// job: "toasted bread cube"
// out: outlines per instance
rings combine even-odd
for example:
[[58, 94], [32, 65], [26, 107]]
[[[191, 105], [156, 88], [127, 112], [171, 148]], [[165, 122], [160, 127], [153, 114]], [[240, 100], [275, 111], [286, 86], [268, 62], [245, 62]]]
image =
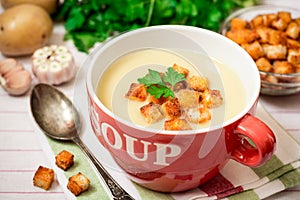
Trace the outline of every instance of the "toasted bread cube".
[[269, 45], [266, 44], [262, 45], [267, 58], [272, 60], [285, 59], [286, 59], [287, 53], [287, 46], [281, 45]]
[[288, 25], [288, 24], [285, 20], [281, 18], [278, 18], [272, 22], [271, 26], [276, 29], [279, 30], [284, 31]]
[[[296, 65], [294, 65], [294, 69], [295, 73], [300, 73], [300, 64]], [[295, 78], [297, 79], [296, 82], [300, 82], [300, 78], [298, 77], [299, 78]]]
[[238, 18], [233, 18], [230, 23], [230, 29], [233, 30], [238, 30], [247, 28], [248, 22], [245, 20]]
[[256, 60], [261, 57], [264, 56], [264, 51], [262, 47], [258, 41], [256, 41], [250, 44], [246, 43], [241, 45], [249, 54], [254, 60]]
[[145, 101], [148, 95], [147, 91], [146, 90], [146, 86], [145, 88], [144, 84], [132, 83], [130, 86], [129, 90], [128, 91], [125, 96], [127, 98], [131, 100], [134, 100], [142, 102]]
[[261, 27], [256, 29], [257, 33], [260, 37], [260, 42], [263, 43], [271, 44], [273, 45], [284, 44], [286, 43], [286, 39], [284, 34], [280, 31], [272, 29], [272, 28], [265, 27]]
[[201, 108], [194, 108], [188, 109], [187, 113], [186, 117], [187, 115], [187, 120], [193, 123], [201, 123], [209, 121], [211, 118], [211, 114], [208, 108], [204, 107], [199, 107]]
[[279, 11], [277, 15], [279, 15], [277, 16], [286, 22], [286, 23], [290, 23], [292, 21], [292, 17], [290, 12], [284, 11]]
[[293, 69], [293, 65], [290, 63], [286, 61], [274, 61], [273, 65], [274, 71], [274, 73], [285, 74], [293, 73], [294, 72]]
[[45, 190], [48, 190], [51, 186], [51, 185], [54, 180], [54, 171], [55, 170], [51, 169], [41, 166], [39, 166], [39, 167], [35, 173], [33, 179], [33, 185], [41, 188]]
[[56, 158], [56, 162], [55, 162], [58, 167], [64, 170], [66, 170], [70, 168], [74, 163], [74, 155], [71, 153], [65, 150], [62, 150], [57, 156], [56, 154], [55, 160]]
[[276, 84], [277, 83], [279, 82], [277, 78], [275, 76], [269, 75], [264, 78], [262, 79], [265, 81]]
[[269, 34], [268, 43], [272, 45], [276, 45], [280, 44], [285, 45], [286, 43], [286, 38], [285, 34], [281, 31], [275, 30], [273, 30], [268, 33]]
[[259, 27], [255, 29], [257, 30], [256, 31], [260, 38], [259, 41], [261, 43], [268, 43], [269, 39], [269, 32], [273, 31], [272, 30], [271, 28], [267, 27]]
[[273, 21], [276, 20], [277, 17], [276, 14], [274, 14], [270, 13], [272, 14], [267, 14], [259, 15], [255, 16], [250, 22], [250, 24], [251, 28], [255, 29], [255, 28], [263, 26], [266, 27], [270, 27]]
[[164, 118], [164, 115], [160, 105], [150, 102], [149, 104], [145, 105], [140, 108], [140, 111], [147, 123], [149, 123], [149, 124], [157, 122]]
[[154, 96], [150, 95], [148, 98], [148, 102], [151, 103], [152, 101], [152, 103], [161, 105], [166, 102], [169, 98], [170, 97], [165, 97], [161, 96], [160, 98], [155, 98]]
[[188, 84], [189, 88], [190, 88], [196, 91], [203, 91], [209, 87], [209, 83], [207, 78], [199, 76], [192, 76], [187, 80]]
[[191, 130], [192, 128], [186, 119], [174, 118], [173, 119], [167, 120], [165, 121], [164, 125], [164, 129], [167, 130]]
[[256, 60], [256, 64], [259, 70], [267, 72], [270, 72], [271, 71], [273, 67], [269, 60], [264, 57], [262, 57]]
[[239, 44], [248, 43], [250, 43], [254, 41], [259, 38], [259, 36], [256, 32], [255, 30], [245, 29], [241, 29], [243, 30], [231, 30], [225, 33], [227, 34], [224, 35], [230, 39]]
[[295, 40], [291, 39], [289, 39], [287, 38], [286, 42], [287, 40], [287, 44], [286, 44], [288, 48], [300, 48], [300, 41]]
[[181, 108], [179, 102], [177, 98], [173, 98], [167, 101], [163, 104], [162, 105], [162, 109], [164, 112], [167, 119], [177, 118], [181, 116]]
[[181, 81], [175, 84], [173, 88], [174, 93], [175, 92], [178, 92], [179, 90], [186, 89], [188, 86], [188, 84], [186, 80], [182, 80], [184, 81]]
[[172, 68], [177, 72], [183, 74], [184, 74], [185, 77], [187, 77], [189, 73], [189, 70], [183, 67], [176, 64], [173, 64]]
[[296, 65], [300, 64], [300, 48], [296, 49], [289, 49], [288, 52], [287, 61], [295, 65]]
[[300, 25], [300, 17], [298, 17], [296, 18], [292, 19], [299, 25]]
[[200, 92], [192, 90], [184, 89], [185, 90], [180, 90], [180, 91], [176, 93], [176, 97], [177, 97], [179, 102], [182, 109], [189, 108], [198, 107], [199, 105]]
[[262, 15], [263, 19], [263, 22], [264, 26], [269, 27], [271, 26], [274, 21], [275, 20], [277, 19], [277, 15], [272, 13], [268, 14], [264, 14]]
[[253, 29], [255, 29], [262, 26], [266, 26], [264, 24], [264, 19], [262, 15], [258, 15], [254, 17], [250, 22], [250, 27]]
[[215, 108], [221, 106], [223, 102], [223, 99], [219, 90], [205, 90], [201, 95], [201, 104], [208, 108]]
[[293, 39], [297, 39], [299, 37], [300, 29], [300, 25], [295, 22], [291, 22], [291, 24], [290, 22], [285, 32], [287, 36], [288, 36]]
[[83, 192], [88, 190], [89, 189], [90, 181], [88, 178], [81, 173], [79, 171], [79, 173], [70, 177], [68, 183], [67, 188], [76, 196], [77, 196]]

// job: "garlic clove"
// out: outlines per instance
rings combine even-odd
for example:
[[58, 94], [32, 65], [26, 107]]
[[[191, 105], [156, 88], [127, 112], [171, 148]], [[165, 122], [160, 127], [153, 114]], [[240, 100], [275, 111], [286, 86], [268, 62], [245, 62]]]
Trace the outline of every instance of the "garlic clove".
[[[66, 63], [62, 63], [62, 67], [64, 72], [65, 79], [68, 79], [69, 80], [73, 78], [75, 74], [75, 64], [70, 65], [72, 66], [71, 68], [68, 62], [64, 62]], [[72, 62], [73, 64], [73, 61]]]
[[48, 66], [46, 65], [41, 65], [37, 71], [36, 69], [36, 73], [33, 74], [37, 77], [39, 77], [39, 81], [42, 83], [47, 83], [48, 81]]
[[5, 59], [0, 62], [0, 75], [2, 75], [2, 76], [9, 72], [9, 71], [17, 65], [17, 61], [16, 60], [12, 58], [7, 58], [9, 59]]
[[21, 95], [28, 91], [31, 85], [31, 81], [32, 81], [31, 75], [28, 71], [24, 69], [23, 65], [16, 60], [11, 58], [9, 58], [0, 62], [0, 84], [3, 88], [7, 92], [12, 95]]
[[11, 74], [10, 76], [6, 78], [4, 84], [2, 84], [2, 86], [9, 94], [14, 95], [16, 96], [21, 95], [28, 91], [31, 86], [31, 82], [32, 80], [31, 76], [29, 72], [25, 70], [20, 70], [22, 71], [16, 71], [16, 72]]
[[49, 72], [51, 73], [48, 73], [49, 79], [50, 80], [52, 80], [52, 83], [55, 85], [57, 85], [63, 82], [64, 80], [64, 73], [61, 66], [58, 62], [54, 61], [49, 64]]
[[23, 71], [24, 69], [23, 65], [19, 63], [18, 63], [13, 67], [8, 71], [8, 72], [3, 75], [4, 78], [8, 78], [13, 74], [14, 74], [19, 71]]
[[40, 49], [39, 49], [34, 52], [33, 57], [38, 57], [42, 59], [40, 60], [42, 60], [47, 57], [47, 54], [43, 52], [46, 50]]

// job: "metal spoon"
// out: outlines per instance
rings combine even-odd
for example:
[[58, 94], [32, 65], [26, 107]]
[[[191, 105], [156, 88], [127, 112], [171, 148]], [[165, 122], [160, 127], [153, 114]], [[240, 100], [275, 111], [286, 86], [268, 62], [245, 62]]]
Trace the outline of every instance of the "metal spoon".
[[60, 140], [71, 140], [79, 146], [90, 160], [101, 176], [105, 182], [113, 197], [113, 199], [120, 200], [130, 200], [134, 199], [116, 182], [104, 168], [101, 164], [90, 151], [81, 140], [78, 133], [80, 129], [81, 125], [80, 118], [78, 113], [76, 109], [68, 98], [61, 92], [55, 88], [47, 84], [40, 84], [35, 85], [32, 91], [30, 99], [30, 103], [31, 111], [35, 120], [43, 132], [48, 136], [55, 139]]

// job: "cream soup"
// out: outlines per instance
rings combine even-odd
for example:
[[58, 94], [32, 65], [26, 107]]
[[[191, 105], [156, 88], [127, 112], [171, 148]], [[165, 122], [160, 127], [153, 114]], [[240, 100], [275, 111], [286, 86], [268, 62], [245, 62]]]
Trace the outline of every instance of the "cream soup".
[[220, 106], [211, 110], [212, 119], [205, 123], [191, 123], [192, 129], [206, 128], [212, 125], [219, 124], [231, 118], [240, 112], [244, 108], [246, 101], [245, 90], [238, 76], [232, 70], [216, 60], [201, 53], [188, 52], [177, 50], [149, 49], [141, 49], [129, 53], [120, 57], [113, 62], [104, 73], [98, 83], [97, 92], [97, 96], [104, 105], [116, 115], [122, 118], [141, 126], [157, 129], [163, 129], [164, 120], [149, 125], [145, 120], [140, 111], [140, 107], [148, 103], [129, 100], [124, 97], [131, 83], [136, 82], [138, 78], [144, 77], [148, 73], [148, 69], [164, 72], [175, 63], [188, 69], [191, 75], [200, 75], [209, 79], [209, 88], [220, 90], [224, 103]]

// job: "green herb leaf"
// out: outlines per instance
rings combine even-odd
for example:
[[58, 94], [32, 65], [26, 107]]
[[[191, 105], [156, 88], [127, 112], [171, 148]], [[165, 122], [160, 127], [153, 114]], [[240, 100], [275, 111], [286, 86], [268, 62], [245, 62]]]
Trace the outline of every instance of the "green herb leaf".
[[[79, 32], [75, 34], [66, 34], [65, 37], [67, 39], [71, 38], [76, 46], [77, 46], [78, 50], [88, 53], [89, 49], [94, 45], [97, 40], [97, 38], [93, 36], [92, 36], [87, 32]], [[67, 38], [68, 37], [70, 38]]]
[[[181, 81], [185, 80], [185, 79], [184, 75], [177, 72], [171, 67], [169, 67], [166, 73], [161, 75], [159, 72], [151, 69], [148, 69], [148, 74], [143, 77], [144, 78], [139, 78], [138, 81], [140, 84], [144, 84], [147, 88], [148, 93], [156, 98], [160, 98], [161, 96], [166, 97], [173, 97], [175, 96], [173, 91], [172, 90], [175, 84]], [[167, 83], [171, 84], [172, 88], [167, 87], [166, 83]]]
[[138, 82], [145, 85], [146, 86], [154, 85], [156, 84], [158, 85], [165, 86], [165, 84], [161, 78], [161, 77], [160, 73], [154, 70], [148, 69], [148, 74], [142, 78], [140, 78], [139, 77]]
[[167, 72], [162, 76], [164, 77], [162, 77], [164, 81], [170, 83], [174, 88], [175, 84], [181, 81], [185, 80], [185, 78], [184, 74], [179, 73], [176, 71], [171, 67], [169, 67]]
[[83, 25], [85, 20], [85, 17], [80, 7], [75, 7], [71, 9], [70, 14], [70, 18], [67, 19], [65, 25], [67, 31], [70, 31], [75, 30]]
[[166, 97], [174, 97], [174, 92], [169, 88], [168, 87], [159, 85], [160, 86], [154, 85], [152, 85], [148, 87], [147, 91], [148, 93], [156, 98], [160, 98], [161, 96]]

